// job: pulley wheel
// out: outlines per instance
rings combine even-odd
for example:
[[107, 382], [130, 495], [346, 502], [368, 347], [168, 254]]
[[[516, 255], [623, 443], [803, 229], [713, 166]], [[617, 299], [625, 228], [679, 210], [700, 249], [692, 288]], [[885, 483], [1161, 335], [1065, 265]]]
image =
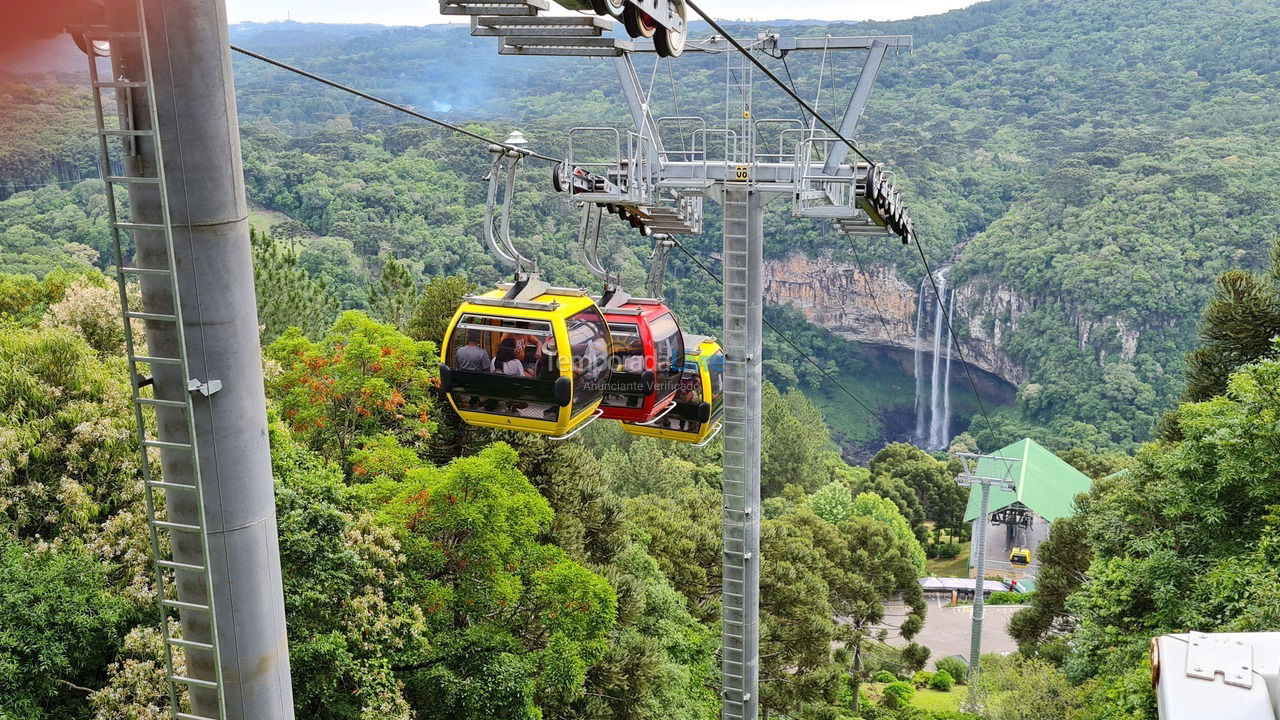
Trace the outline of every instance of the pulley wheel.
[[592, 0], [593, 9], [599, 15], [611, 17], [619, 20], [623, 20], [624, 11], [627, 6], [626, 0]]
[[556, 193], [564, 192], [564, 180], [562, 174], [565, 168], [565, 163], [556, 163], [552, 168], [552, 183]]
[[681, 28], [676, 30], [663, 27], [659, 27], [654, 37], [655, 48], [658, 55], [662, 57], [678, 57], [684, 52], [687, 37], [686, 4], [680, 0], [673, 0], [673, 5], [681, 20]]
[[652, 17], [635, 6], [629, 4], [625, 7], [623, 18], [624, 24], [630, 36], [634, 38], [652, 38], [660, 27]]

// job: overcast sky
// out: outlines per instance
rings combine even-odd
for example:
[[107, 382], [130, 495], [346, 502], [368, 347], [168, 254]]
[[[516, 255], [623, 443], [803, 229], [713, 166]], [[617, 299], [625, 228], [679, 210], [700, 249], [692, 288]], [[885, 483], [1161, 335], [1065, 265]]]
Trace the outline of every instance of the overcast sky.
[[[439, 16], [436, 0], [366, 0], [362, 2], [347, 0], [226, 0], [230, 22], [282, 20], [288, 18], [301, 22], [374, 23], [401, 25], [418, 25], [460, 20]], [[772, 19], [877, 20], [900, 19], [923, 15], [936, 14], [974, 4], [975, 0], [792, 0], [786, 3], [775, 0], [703, 0], [698, 5], [715, 17], [727, 19]]]

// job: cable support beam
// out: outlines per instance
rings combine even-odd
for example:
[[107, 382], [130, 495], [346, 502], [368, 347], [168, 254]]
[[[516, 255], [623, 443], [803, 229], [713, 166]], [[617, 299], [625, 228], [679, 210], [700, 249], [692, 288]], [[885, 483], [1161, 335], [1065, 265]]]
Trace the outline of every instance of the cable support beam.
[[409, 115], [440, 127], [505, 150], [511, 153], [556, 164], [565, 162], [564, 160], [545, 155], [514, 145], [488, 138], [453, 124], [424, 114], [404, 106], [359, 90], [278, 60], [232, 44], [229, 49], [239, 53], [276, 67], [302, 76], [344, 92], [354, 95], [396, 111]]

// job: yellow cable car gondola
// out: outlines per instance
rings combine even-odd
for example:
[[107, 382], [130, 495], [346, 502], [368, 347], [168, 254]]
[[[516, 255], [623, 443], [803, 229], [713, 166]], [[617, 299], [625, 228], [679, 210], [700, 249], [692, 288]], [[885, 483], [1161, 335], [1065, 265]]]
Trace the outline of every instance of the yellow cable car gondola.
[[1014, 547], [1010, 555], [1010, 564], [1015, 567], [1026, 567], [1030, 565], [1031, 561], [1031, 549], [1024, 547]]
[[720, 432], [723, 416], [723, 383], [724, 355], [715, 338], [685, 334], [685, 362], [674, 408], [654, 421], [644, 424], [624, 423], [623, 427], [629, 433], [705, 446]]
[[467, 297], [455, 315], [443, 341], [441, 385], [459, 416], [470, 425], [528, 432], [565, 439], [601, 415], [599, 407], [610, 376], [608, 355], [612, 342], [607, 324], [595, 302], [584, 291], [549, 287], [534, 278], [527, 278], [484, 295]]

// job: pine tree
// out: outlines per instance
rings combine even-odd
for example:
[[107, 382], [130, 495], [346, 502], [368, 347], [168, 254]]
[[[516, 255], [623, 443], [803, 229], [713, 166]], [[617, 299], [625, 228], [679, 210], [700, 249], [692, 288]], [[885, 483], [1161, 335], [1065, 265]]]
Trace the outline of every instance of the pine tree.
[[423, 288], [420, 297], [407, 322], [406, 333], [415, 339], [434, 342], [439, 347], [455, 312], [461, 304], [464, 297], [476, 289], [476, 285], [462, 275], [433, 277]]
[[371, 286], [368, 294], [370, 313], [379, 320], [393, 325], [398, 329], [404, 330], [418, 301], [419, 294], [412, 277], [407, 268], [393, 258], [388, 258], [382, 269], [380, 280]]
[[319, 339], [332, 324], [339, 311], [339, 302], [328, 290], [323, 281], [311, 278], [305, 269], [298, 266], [297, 256], [266, 233], [250, 228], [261, 342], [265, 345], [281, 335], [290, 327], [298, 327], [310, 339]]
[[1273, 339], [1280, 334], [1280, 241], [1272, 249], [1270, 271], [1265, 275], [1236, 270], [1225, 273], [1217, 279], [1215, 295], [1206, 307], [1200, 332], [1203, 346], [1187, 354], [1187, 384], [1184, 401], [1201, 401], [1224, 393], [1228, 377], [1238, 368], [1274, 353]]

